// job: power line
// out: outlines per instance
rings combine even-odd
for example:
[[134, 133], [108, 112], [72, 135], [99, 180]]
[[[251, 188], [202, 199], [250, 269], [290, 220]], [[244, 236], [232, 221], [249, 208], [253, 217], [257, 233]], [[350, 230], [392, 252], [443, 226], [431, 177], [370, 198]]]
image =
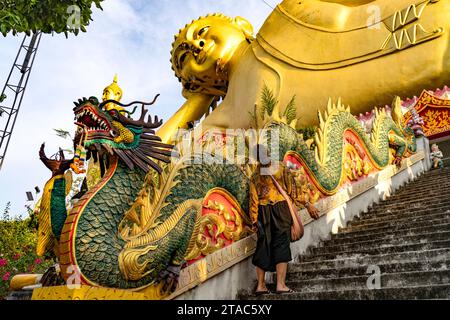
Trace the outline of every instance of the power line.
[[[275, 7], [274, 7], [269, 3], [265, 0], [261, 0], [263, 3], [272, 9], [275, 10]], [[296, 24], [290, 20], [288, 19], [286, 19], [287, 22], [292, 24], [292, 25], [296, 26]], [[306, 33], [303, 33], [307, 36], [312, 39], [312, 36]]]
[[260, 0], [262, 1], [268, 6], [273, 9], [276, 9], [274, 7], [265, 0]]

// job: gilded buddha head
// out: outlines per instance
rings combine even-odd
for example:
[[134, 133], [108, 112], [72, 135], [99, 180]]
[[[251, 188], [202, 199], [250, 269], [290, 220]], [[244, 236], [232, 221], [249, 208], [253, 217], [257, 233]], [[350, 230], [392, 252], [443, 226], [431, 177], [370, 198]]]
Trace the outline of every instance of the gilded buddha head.
[[172, 45], [171, 58], [172, 67], [177, 77], [183, 85], [183, 88], [192, 92], [203, 92], [209, 94], [221, 96], [225, 95], [227, 89], [228, 81], [229, 64], [238, 47], [244, 42], [249, 42], [252, 40], [253, 28], [249, 22], [243, 18], [239, 17], [231, 18], [221, 14], [212, 14], [193, 21], [180, 30], [179, 34], [175, 36], [175, 40]]
[[[121, 100], [123, 92], [122, 90], [117, 83], [118, 82], [118, 78], [117, 73], [114, 77], [113, 81], [111, 84], [104, 88], [103, 92], [102, 99], [103, 102], [107, 100], [115, 100], [119, 102]], [[109, 103], [105, 105], [105, 110], [109, 110], [113, 108], [121, 110], [123, 110], [123, 108], [119, 106], [112, 103]]]

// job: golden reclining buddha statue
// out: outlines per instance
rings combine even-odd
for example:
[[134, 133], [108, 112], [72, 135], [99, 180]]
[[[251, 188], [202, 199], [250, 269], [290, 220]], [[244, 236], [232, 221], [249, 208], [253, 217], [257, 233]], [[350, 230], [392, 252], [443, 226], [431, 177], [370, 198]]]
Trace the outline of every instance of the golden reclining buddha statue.
[[[166, 142], [171, 142], [178, 128], [187, 128], [189, 123], [196, 121], [207, 115], [202, 124], [202, 130], [213, 128], [249, 128], [251, 121], [250, 113], [259, 100], [264, 84], [272, 90], [281, 106], [286, 106], [295, 94], [298, 113], [297, 126], [317, 125], [317, 111], [325, 109], [329, 98], [336, 99], [341, 96], [343, 103], [350, 105], [354, 113], [369, 111], [375, 106], [383, 106], [390, 103], [395, 95], [408, 97], [419, 94], [423, 89], [432, 89], [450, 83], [450, 54], [449, 43], [450, 21], [450, 0], [337, 0], [333, 1], [305, 0], [283, 0], [271, 13], [255, 37], [250, 23], [242, 17], [231, 18], [217, 13], [202, 17], [187, 25], [176, 35], [171, 54], [172, 67], [183, 86], [182, 92], [187, 101], [165, 124], [157, 133]], [[224, 100], [210, 112], [210, 108], [220, 97]]]

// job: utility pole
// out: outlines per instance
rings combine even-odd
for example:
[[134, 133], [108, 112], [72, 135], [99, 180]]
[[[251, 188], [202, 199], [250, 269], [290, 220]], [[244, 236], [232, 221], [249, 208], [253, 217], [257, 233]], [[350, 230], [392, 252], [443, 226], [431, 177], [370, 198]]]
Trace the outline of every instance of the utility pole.
[[28, 82], [31, 71], [40, 42], [42, 34], [41, 31], [33, 34], [30, 36], [25, 36], [20, 46], [19, 50], [9, 74], [4, 87], [0, 96], [0, 170], [1, 170], [6, 154], [7, 150], [16, 121], [17, 117]]

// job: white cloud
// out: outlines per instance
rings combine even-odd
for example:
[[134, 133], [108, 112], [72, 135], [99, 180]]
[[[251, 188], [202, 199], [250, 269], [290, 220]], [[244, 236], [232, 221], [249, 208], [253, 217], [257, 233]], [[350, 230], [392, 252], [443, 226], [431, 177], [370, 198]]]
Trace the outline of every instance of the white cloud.
[[[185, 1], [175, 0], [146, 1], [141, 0], [108, 0], [103, 3], [104, 11], [95, 10], [94, 20], [88, 28], [88, 33], [67, 39], [62, 35], [44, 35], [40, 46], [11, 141], [3, 168], [0, 172], [0, 213], [8, 201], [12, 201], [12, 210], [14, 214], [24, 214], [25, 191], [32, 190], [36, 186], [42, 187], [51, 174], [38, 159], [38, 152], [40, 144], [45, 141], [48, 154], [54, 154], [59, 147], [71, 147], [69, 142], [55, 136], [52, 128], [63, 128], [72, 132], [74, 128], [73, 121], [72, 102], [81, 97], [94, 95], [100, 97], [103, 88], [112, 81], [114, 73], [119, 73], [119, 83], [124, 91], [123, 101], [138, 100], [151, 100], [156, 93], [161, 93], [161, 97], [151, 111], [165, 120], [183, 104], [179, 83], [173, 74], [169, 61], [169, 55], [174, 34], [188, 22], [208, 13], [219, 12], [232, 16], [241, 16], [247, 18], [254, 26], [257, 31], [272, 9], [262, 0], [189, 0]], [[0, 37], [0, 84], [3, 85], [21, 41], [21, 37]], [[275, 0], [265, 1], [275, 7]]]

